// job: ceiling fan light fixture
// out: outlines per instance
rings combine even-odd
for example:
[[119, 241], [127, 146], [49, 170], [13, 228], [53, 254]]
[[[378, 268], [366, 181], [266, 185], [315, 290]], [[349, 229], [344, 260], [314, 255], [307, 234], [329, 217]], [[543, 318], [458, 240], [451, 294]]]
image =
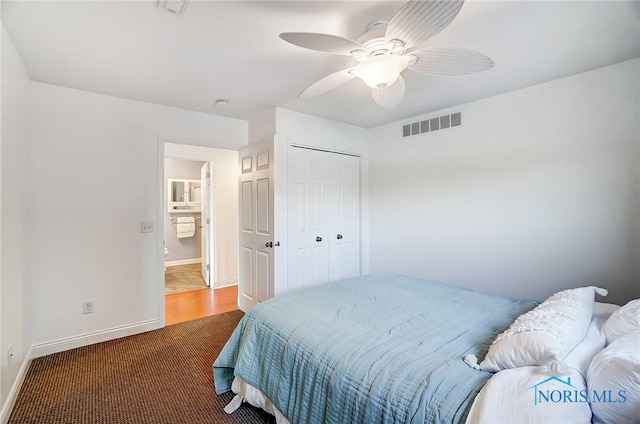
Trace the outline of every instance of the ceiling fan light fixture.
[[407, 59], [401, 56], [395, 55], [385, 54], [383, 55], [373, 56], [366, 59], [359, 63], [353, 70], [352, 74], [361, 79], [367, 85], [372, 88], [383, 89], [393, 84], [398, 78], [402, 71], [406, 69], [408, 65]]
[[332, 90], [356, 77], [360, 79], [370, 88], [373, 100], [383, 108], [392, 109], [401, 103], [405, 90], [405, 83], [402, 73], [406, 69], [422, 74], [444, 76], [465, 75], [489, 70], [495, 65], [492, 59], [472, 49], [449, 47], [419, 47], [428, 39], [439, 33], [455, 19], [465, 0], [408, 0], [390, 20], [374, 20], [365, 29], [363, 34], [355, 41], [331, 34], [292, 32], [283, 33], [279, 36], [285, 41], [300, 47], [328, 53], [350, 56], [358, 62], [356, 66], [335, 72], [313, 83], [301, 92], [298, 98], [306, 99]]
[[399, 76], [396, 82], [383, 90], [375, 89], [371, 89], [371, 94], [374, 101], [383, 108], [389, 110], [393, 109], [399, 105], [403, 98], [405, 91], [405, 82], [403, 77]]

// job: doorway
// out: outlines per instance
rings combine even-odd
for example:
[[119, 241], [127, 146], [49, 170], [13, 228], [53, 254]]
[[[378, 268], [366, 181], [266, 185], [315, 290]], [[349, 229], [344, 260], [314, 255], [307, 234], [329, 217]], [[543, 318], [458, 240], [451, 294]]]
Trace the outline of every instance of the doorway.
[[164, 142], [159, 150], [163, 152], [159, 158], [159, 189], [162, 193], [159, 217], [164, 217], [163, 224], [159, 228], [162, 232], [160, 239], [169, 252], [165, 255], [167, 272], [161, 272], [162, 277], [170, 275], [184, 281], [186, 290], [166, 293], [165, 279], [161, 278], [161, 287], [166, 325], [237, 309], [238, 251], [237, 231], [238, 215], [238, 164], [236, 151]]
[[165, 294], [168, 295], [210, 287], [210, 259], [208, 248], [207, 222], [210, 222], [209, 211], [209, 172], [210, 162], [171, 157], [164, 157], [164, 178], [167, 203], [164, 214], [164, 247], [163, 251], [165, 262]]

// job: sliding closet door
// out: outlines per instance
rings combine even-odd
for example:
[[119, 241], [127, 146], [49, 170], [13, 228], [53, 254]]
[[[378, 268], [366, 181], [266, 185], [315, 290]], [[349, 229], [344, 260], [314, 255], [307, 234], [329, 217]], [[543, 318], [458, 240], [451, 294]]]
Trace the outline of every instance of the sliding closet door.
[[298, 147], [290, 147], [288, 161], [288, 257], [287, 290], [294, 290], [360, 274], [359, 242], [359, 157]]

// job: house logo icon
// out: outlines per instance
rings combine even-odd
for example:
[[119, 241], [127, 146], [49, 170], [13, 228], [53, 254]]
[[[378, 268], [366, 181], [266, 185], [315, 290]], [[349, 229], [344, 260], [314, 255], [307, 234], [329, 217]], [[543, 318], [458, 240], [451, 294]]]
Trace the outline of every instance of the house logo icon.
[[[581, 392], [578, 388], [571, 384], [571, 378], [567, 377], [566, 381], [556, 376], [552, 376], [528, 388], [527, 390], [534, 389], [534, 405], [536, 405], [540, 402], [561, 402], [569, 396], [574, 392]], [[554, 381], [566, 386], [565, 390], [560, 390], [556, 389], [552, 390], [543, 390], [541, 386], [547, 385]]]

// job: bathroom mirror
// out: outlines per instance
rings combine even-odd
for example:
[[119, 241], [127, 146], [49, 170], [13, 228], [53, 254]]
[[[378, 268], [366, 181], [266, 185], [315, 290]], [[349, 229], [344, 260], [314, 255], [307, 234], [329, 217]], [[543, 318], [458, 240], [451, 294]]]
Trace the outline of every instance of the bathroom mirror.
[[185, 202], [185, 182], [178, 180], [173, 180], [171, 183], [171, 198], [170, 202], [177, 203]]
[[168, 210], [170, 213], [183, 212], [200, 212], [201, 183], [200, 180], [182, 179], [168, 179]]

